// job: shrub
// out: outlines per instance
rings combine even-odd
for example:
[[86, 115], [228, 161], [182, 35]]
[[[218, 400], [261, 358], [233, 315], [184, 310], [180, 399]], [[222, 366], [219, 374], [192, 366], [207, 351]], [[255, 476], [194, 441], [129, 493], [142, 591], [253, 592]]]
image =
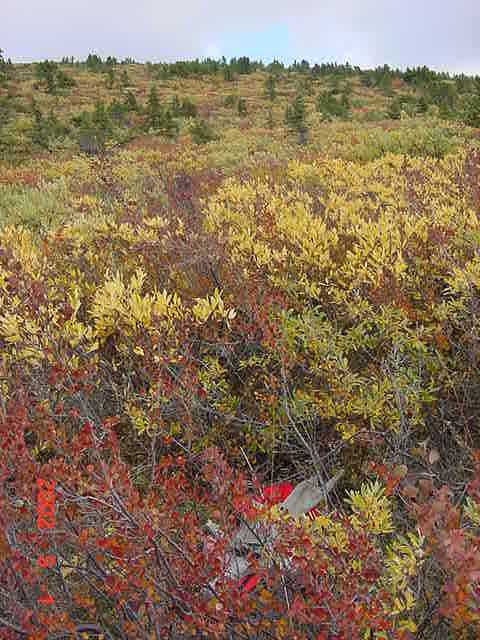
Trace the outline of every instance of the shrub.
[[133, 111], [137, 111], [139, 110], [139, 106], [135, 95], [131, 90], [127, 91], [127, 92], [125, 96], [124, 103], [126, 110], [130, 112]]
[[191, 99], [187, 97], [180, 101], [176, 94], [172, 97], [171, 106], [171, 112], [173, 116], [178, 116], [186, 118], [193, 118], [197, 116], [197, 108]]
[[115, 73], [113, 68], [109, 67], [107, 70], [105, 85], [107, 89], [113, 89], [115, 82]]
[[238, 100], [237, 107], [238, 115], [242, 117], [246, 115], [247, 115], [248, 111], [247, 108], [246, 101], [244, 98], [240, 97]]
[[303, 96], [298, 93], [292, 105], [287, 105], [285, 113], [285, 123], [290, 130], [295, 131], [298, 135], [298, 142], [301, 146], [307, 143], [308, 129], [306, 121], [306, 110]]
[[347, 118], [349, 114], [350, 102], [346, 93], [342, 94], [341, 102], [337, 100], [333, 91], [321, 93], [317, 96], [316, 107], [324, 116], [327, 120], [331, 116], [341, 118]]
[[474, 127], [480, 128], [480, 90], [479, 93], [468, 96], [464, 101], [464, 106], [463, 111], [461, 115], [463, 122], [469, 126]]
[[190, 128], [190, 132], [193, 142], [198, 145], [204, 144], [217, 139], [218, 137], [211, 126], [205, 119], [200, 119], [192, 124]]
[[232, 70], [230, 66], [228, 66], [228, 65], [224, 67], [223, 74], [224, 80], [227, 82], [233, 82], [234, 80], [234, 75]]
[[397, 99], [391, 101], [389, 106], [388, 109], [388, 117], [394, 120], [399, 120], [401, 116], [402, 109], [400, 101]]
[[224, 101], [224, 105], [228, 107], [232, 107], [236, 105], [239, 99], [239, 96], [235, 94], [230, 94], [225, 97]]
[[276, 90], [276, 86], [277, 80], [275, 75], [269, 74], [265, 82], [265, 93], [267, 97], [270, 101], [274, 101], [277, 95]]

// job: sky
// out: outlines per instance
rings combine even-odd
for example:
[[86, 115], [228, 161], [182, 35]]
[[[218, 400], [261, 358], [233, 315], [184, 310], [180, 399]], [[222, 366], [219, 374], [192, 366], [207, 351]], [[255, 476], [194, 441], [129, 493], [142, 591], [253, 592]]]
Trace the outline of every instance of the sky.
[[6, 56], [17, 62], [60, 58], [68, 55], [82, 60], [91, 52], [102, 56], [131, 57], [140, 61], [171, 61], [204, 57], [227, 58], [244, 55], [267, 62], [276, 58], [287, 63], [304, 58], [312, 62], [349, 62], [364, 68], [385, 64], [402, 68], [424, 64], [434, 69], [462, 73], [480, 74], [480, 0], [130, 0], [0, 0], [0, 46]]

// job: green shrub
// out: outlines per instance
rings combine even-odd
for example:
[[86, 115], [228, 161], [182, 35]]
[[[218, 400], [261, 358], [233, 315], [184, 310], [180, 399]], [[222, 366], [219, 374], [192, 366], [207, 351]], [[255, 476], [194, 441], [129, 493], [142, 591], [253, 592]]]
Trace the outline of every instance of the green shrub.
[[230, 94], [225, 97], [224, 101], [224, 105], [227, 107], [234, 107], [236, 104], [239, 98], [239, 96], [234, 94]]
[[190, 128], [190, 132], [192, 139], [195, 144], [204, 144], [217, 139], [217, 136], [211, 126], [205, 119], [200, 119], [193, 123]]
[[238, 115], [242, 117], [246, 115], [247, 115], [247, 110], [246, 101], [244, 98], [240, 97], [238, 101], [237, 106]]
[[52, 183], [33, 188], [8, 185], [0, 188], [0, 227], [9, 224], [21, 225], [33, 231], [38, 232], [52, 228], [60, 224], [72, 213], [68, 204], [69, 200], [69, 192], [66, 180], [62, 178]]
[[276, 92], [276, 84], [277, 82], [276, 78], [273, 74], [269, 74], [265, 82], [265, 94], [270, 101], [275, 101], [277, 93]]
[[466, 98], [461, 116], [462, 121], [469, 126], [474, 127], [480, 127], [480, 91], [479, 93], [471, 95]]
[[317, 96], [316, 105], [317, 111], [321, 112], [325, 119], [329, 119], [331, 117], [336, 117], [344, 119], [348, 117], [350, 105], [348, 96], [344, 93], [342, 96], [341, 101], [338, 101], [333, 92], [333, 90], [321, 93]]

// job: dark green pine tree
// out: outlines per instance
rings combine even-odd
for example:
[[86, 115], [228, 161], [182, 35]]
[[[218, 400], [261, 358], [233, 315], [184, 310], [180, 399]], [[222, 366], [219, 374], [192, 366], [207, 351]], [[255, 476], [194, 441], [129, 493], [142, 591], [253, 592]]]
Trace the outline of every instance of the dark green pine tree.
[[465, 101], [462, 116], [463, 121], [466, 125], [477, 128], [480, 128], [480, 89], [478, 92], [469, 96]]
[[107, 89], [111, 90], [114, 86], [115, 82], [115, 74], [114, 70], [112, 66], [109, 66], [107, 73], [105, 84]]
[[162, 107], [161, 107], [156, 88], [153, 84], [152, 86], [149, 95], [146, 108], [145, 129], [160, 129], [162, 125], [163, 119]]
[[423, 95], [418, 99], [417, 104], [417, 113], [421, 114], [425, 114], [428, 110], [428, 103], [424, 95]]
[[246, 101], [244, 98], [240, 97], [237, 104], [238, 115], [242, 117], [246, 115], [247, 115], [247, 108]]
[[298, 133], [299, 144], [305, 144], [307, 140], [306, 109], [304, 99], [304, 97], [298, 93], [292, 105], [287, 106], [285, 114], [285, 122], [289, 129]]
[[125, 97], [124, 103], [127, 110], [128, 111], [138, 111], [138, 104], [135, 95], [132, 91], [128, 91]]
[[95, 109], [92, 116], [92, 121], [96, 128], [102, 131], [107, 135], [111, 133], [112, 125], [108, 112], [103, 101], [99, 100], [95, 104]]
[[273, 115], [273, 111], [271, 106], [269, 109], [267, 122], [267, 126], [269, 129], [273, 129], [275, 125]]
[[0, 49], [0, 86], [4, 85], [7, 82], [8, 78], [8, 67], [3, 55], [3, 51], [4, 50]]
[[197, 107], [188, 97], [184, 98], [180, 109], [180, 113], [183, 117], [188, 118], [193, 118], [197, 116]]
[[266, 95], [270, 101], [274, 101], [276, 97], [276, 79], [274, 75], [270, 74], [267, 78], [265, 82], [265, 89]]
[[388, 111], [388, 117], [394, 120], [399, 120], [401, 117], [401, 105], [399, 101], [397, 100], [392, 100], [389, 106]]
[[171, 111], [172, 115], [176, 117], [176, 116], [180, 115], [181, 111], [181, 106], [180, 101], [177, 94], [176, 94], [172, 97], [171, 102]]
[[31, 138], [33, 143], [42, 147], [47, 146], [48, 140], [44, 119], [42, 114], [34, 98], [32, 97], [30, 108], [33, 118], [33, 124], [31, 132]]
[[163, 135], [169, 138], [174, 138], [178, 136], [179, 131], [179, 127], [178, 123], [174, 118], [170, 110], [163, 110], [162, 116], [162, 120], [161, 124], [159, 128], [162, 134]]
[[234, 79], [233, 73], [231, 67], [228, 65], [224, 67], [223, 74], [224, 80], [228, 82], [232, 82]]
[[121, 75], [121, 83], [124, 89], [125, 88], [132, 85], [126, 69], [124, 69]]

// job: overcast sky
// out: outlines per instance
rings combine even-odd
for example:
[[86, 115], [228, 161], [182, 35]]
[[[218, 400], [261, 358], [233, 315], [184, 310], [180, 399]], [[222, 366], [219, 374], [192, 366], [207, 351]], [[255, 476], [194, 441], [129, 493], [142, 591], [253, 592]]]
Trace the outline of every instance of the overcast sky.
[[246, 55], [268, 62], [275, 58], [288, 62], [305, 58], [313, 62], [332, 61], [349, 62], [365, 67], [386, 63], [401, 67], [423, 65], [455, 72], [480, 73], [480, 0], [338, 0], [154, 0], [0, 0], [0, 48], [15, 61], [29, 61], [49, 58], [58, 59], [66, 55], [84, 59], [89, 52], [151, 61]]

